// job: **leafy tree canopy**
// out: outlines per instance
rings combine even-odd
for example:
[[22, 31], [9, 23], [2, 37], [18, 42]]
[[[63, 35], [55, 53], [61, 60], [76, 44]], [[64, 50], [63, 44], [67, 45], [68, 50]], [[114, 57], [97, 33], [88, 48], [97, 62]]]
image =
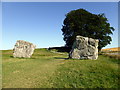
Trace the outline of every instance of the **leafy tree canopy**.
[[66, 43], [66, 46], [71, 48], [75, 39], [77, 35], [82, 35], [80, 36], [88, 37], [92, 38], [97, 39], [99, 40], [99, 44], [98, 49], [100, 50], [107, 45], [110, 44], [110, 43], [112, 40], [110, 36], [112, 33], [113, 35], [114, 28], [109, 26], [111, 25], [108, 23], [108, 19], [106, 18], [104, 13], [102, 14], [93, 14], [89, 12], [84, 9], [77, 9], [79, 10], [74, 10], [69, 12], [69, 13], [66, 14], [66, 18], [64, 20], [63, 25], [61, 30], [62, 30], [64, 38], [63, 38]]

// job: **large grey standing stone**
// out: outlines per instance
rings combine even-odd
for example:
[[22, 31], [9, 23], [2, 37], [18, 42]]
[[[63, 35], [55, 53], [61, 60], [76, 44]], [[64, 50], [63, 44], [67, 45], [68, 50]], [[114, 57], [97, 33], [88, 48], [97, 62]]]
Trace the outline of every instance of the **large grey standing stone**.
[[18, 40], [15, 45], [13, 51], [13, 57], [19, 57], [30, 58], [32, 55], [36, 46], [33, 44], [29, 42], [21, 40]]
[[98, 39], [94, 39], [86, 37], [80, 36], [76, 36], [76, 39], [72, 47], [72, 49], [69, 54], [69, 58], [78, 59], [92, 59], [96, 60], [98, 57], [98, 44], [99, 40]]

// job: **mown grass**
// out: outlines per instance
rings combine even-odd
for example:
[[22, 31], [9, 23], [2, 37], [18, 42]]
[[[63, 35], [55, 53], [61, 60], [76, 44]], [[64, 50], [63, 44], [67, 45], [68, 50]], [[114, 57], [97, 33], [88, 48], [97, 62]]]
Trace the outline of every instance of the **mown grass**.
[[101, 51], [103, 52], [98, 53], [105, 56], [109, 56], [111, 58], [119, 59], [120, 61], [120, 51], [111, 51], [105, 52]]
[[68, 59], [67, 60], [68, 56], [66, 53], [57, 53], [49, 51], [45, 49], [36, 49], [32, 57], [30, 58], [13, 58], [12, 55], [12, 50], [3, 50], [3, 58], [2, 56], [3, 64], [3, 74], [2, 72], [3, 77], [2, 78], [3, 80], [2, 85], [3, 83], [3, 88], [117, 88], [119, 87], [118, 83], [118, 79], [120, 75], [118, 71], [119, 60], [105, 56], [101, 55], [99, 56], [98, 60], [78, 60]]
[[56, 72], [55, 77], [56, 75], [56, 77], [53, 82], [57, 82], [59, 83], [54, 83], [54, 85], [52, 85], [56, 87], [73, 88], [113, 88], [118, 87], [118, 76], [119, 78], [118, 70], [118, 66], [117, 61], [114, 60], [116, 59], [111, 59], [111, 61], [109, 57], [104, 58], [106, 57], [103, 56], [99, 56], [98, 60], [80, 60], [82, 61], [74, 60], [70, 60], [66, 61], [63, 65], [62, 64], [58, 70], [60, 72]]

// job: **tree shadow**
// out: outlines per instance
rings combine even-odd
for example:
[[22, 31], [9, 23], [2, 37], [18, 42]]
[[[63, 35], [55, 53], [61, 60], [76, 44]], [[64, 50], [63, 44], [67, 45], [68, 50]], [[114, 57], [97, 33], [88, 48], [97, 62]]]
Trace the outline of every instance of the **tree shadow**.
[[48, 50], [51, 50], [56, 49], [58, 53], [59, 52], [68, 52], [69, 53], [71, 49], [72, 48], [61, 46], [63, 47], [49, 47]]

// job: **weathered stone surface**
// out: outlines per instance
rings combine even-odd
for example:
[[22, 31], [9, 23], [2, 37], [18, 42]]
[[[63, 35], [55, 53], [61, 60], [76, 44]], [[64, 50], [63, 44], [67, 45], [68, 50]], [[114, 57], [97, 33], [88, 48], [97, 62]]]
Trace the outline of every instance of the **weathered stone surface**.
[[21, 40], [18, 40], [15, 45], [13, 51], [13, 57], [19, 57], [30, 58], [32, 55], [36, 46], [33, 44], [29, 42]]
[[97, 59], [98, 57], [98, 44], [99, 40], [98, 39], [94, 39], [86, 37], [80, 36], [76, 36], [76, 40], [73, 45], [72, 49], [69, 54], [69, 58], [78, 59]]

